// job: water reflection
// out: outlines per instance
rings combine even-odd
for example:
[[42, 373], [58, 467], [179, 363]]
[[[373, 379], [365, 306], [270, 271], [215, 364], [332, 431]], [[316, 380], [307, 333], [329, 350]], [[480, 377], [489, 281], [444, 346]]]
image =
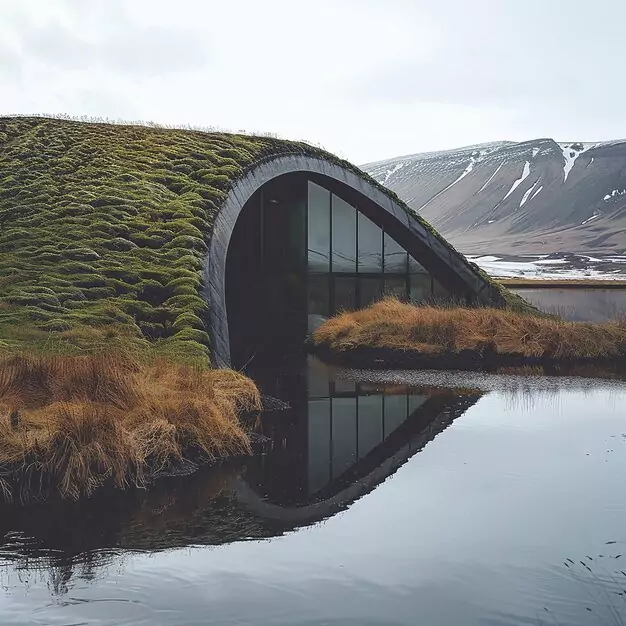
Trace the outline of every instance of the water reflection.
[[[534, 394], [516, 377], [461, 373], [393, 373], [386, 382], [378, 371], [369, 378], [321, 368], [317, 362], [293, 359], [283, 378], [264, 369], [267, 385], [292, 402], [293, 411], [266, 416], [260, 428], [270, 438], [262, 455], [176, 479], [163, 479], [150, 491], [107, 494], [80, 504], [60, 503], [0, 511], [0, 586], [0, 623], [5, 624], [160, 624], [166, 626], [214, 623], [262, 626], [330, 624], [412, 625], [419, 622], [435, 626], [502, 624], [568, 624], [577, 626], [622, 623], [626, 615], [624, 552], [626, 511], [622, 484], [626, 466], [626, 392], [623, 382], [536, 378]], [[309, 411], [324, 402], [328, 412]], [[529, 402], [514, 400], [518, 389]]]
[[265, 420], [264, 429], [271, 438], [271, 452], [256, 471], [248, 471], [247, 478], [265, 499], [289, 505], [314, 502], [336, 492], [346, 485], [356, 482], [402, 448], [406, 447], [406, 454], [411, 455], [443, 429], [472, 402], [480, 396], [476, 393], [460, 397], [452, 391], [444, 392], [406, 386], [360, 383], [325, 365], [313, 357], [303, 355], [304, 375], [292, 377], [289, 400], [296, 409], [289, 415], [280, 414]]
[[262, 367], [263, 390], [290, 400], [292, 410], [265, 415], [258, 428], [268, 439], [262, 453], [252, 458], [203, 469], [190, 476], [160, 479], [150, 490], [102, 493], [89, 500], [78, 503], [59, 501], [25, 507], [3, 506], [0, 512], [0, 560], [6, 564], [5, 579], [10, 571], [27, 587], [32, 580], [44, 580], [54, 594], [65, 595], [74, 580], [91, 581], [104, 577], [114, 563], [118, 567], [130, 553], [153, 552], [193, 545], [214, 545], [271, 537], [330, 517], [373, 489], [447, 427], [481, 396], [479, 392], [460, 395], [452, 391], [358, 382], [343, 377], [311, 357], [299, 356], [301, 368], [291, 367], [279, 374]]

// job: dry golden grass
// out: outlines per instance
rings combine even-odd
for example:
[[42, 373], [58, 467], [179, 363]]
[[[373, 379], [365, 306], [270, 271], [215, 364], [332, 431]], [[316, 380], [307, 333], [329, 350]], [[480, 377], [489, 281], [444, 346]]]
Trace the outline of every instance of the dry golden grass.
[[131, 485], [144, 486], [152, 475], [191, 454], [212, 460], [250, 452], [249, 438], [239, 419], [241, 412], [261, 409], [259, 391], [251, 380], [234, 371], [202, 368], [160, 361], [145, 365], [124, 354], [103, 353], [97, 355], [73, 356], [12, 355], [0, 359], [0, 487], [8, 498], [16, 486], [22, 497], [47, 495], [55, 487], [62, 496], [77, 499], [108, 483], [121, 489]]
[[541, 359], [568, 360], [622, 358], [626, 355], [626, 322], [598, 324], [562, 321], [554, 318], [523, 315], [500, 309], [478, 308], [441, 308], [430, 306], [419, 307], [403, 303], [395, 299], [384, 299], [363, 310], [343, 313], [327, 321], [314, 334], [315, 343], [337, 352], [344, 352], [358, 347], [387, 348], [414, 352], [431, 356], [453, 355], [465, 351]]

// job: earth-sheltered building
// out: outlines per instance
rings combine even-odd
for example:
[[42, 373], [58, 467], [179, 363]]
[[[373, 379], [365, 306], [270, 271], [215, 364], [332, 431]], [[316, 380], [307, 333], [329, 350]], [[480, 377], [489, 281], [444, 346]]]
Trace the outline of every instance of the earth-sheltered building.
[[91, 328], [116, 325], [152, 342], [160, 341], [181, 353], [210, 354], [213, 365], [229, 365], [247, 358], [246, 347], [253, 338], [302, 337], [321, 319], [342, 308], [361, 307], [387, 293], [416, 301], [451, 295], [464, 302], [523, 308], [523, 303], [477, 269], [395, 195], [353, 165], [311, 145], [266, 137], [31, 117], [0, 117], [0, 347], [13, 348], [26, 337], [45, 336], [47, 341]]

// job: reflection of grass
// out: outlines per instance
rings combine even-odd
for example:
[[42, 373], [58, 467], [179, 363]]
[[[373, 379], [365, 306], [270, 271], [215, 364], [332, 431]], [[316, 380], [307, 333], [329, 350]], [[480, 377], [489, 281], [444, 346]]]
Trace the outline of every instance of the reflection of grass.
[[595, 324], [578, 322], [567, 322], [552, 318], [523, 315], [501, 309], [416, 306], [403, 303], [395, 299], [388, 298], [359, 311], [342, 313], [326, 322], [313, 333], [316, 346], [329, 349], [335, 353], [347, 352], [356, 348], [377, 348], [416, 353], [428, 357], [453, 356], [468, 352], [491, 358], [510, 357], [572, 361], [579, 360], [621, 358], [626, 357], [626, 323]]
[[218, 544], [268, 534], [262, 523], [249, 513], [238, 508], [228, 490], [228, 484], [241, 473], [243, 466], [236, 462], [203, 468], [191, 476], [161, 480], [149, 490], [137, 489], [123, 492], [102, 490], [91, 498], [80, 501], [57, 500], [21, 507], [0, 504], [0, 535], [3, 539], [0, 560], [1, 569], [10, 567], [19, 573], [19, 580], [25, 584], [33, 577], [47, 581], [49, 589], [56, 595], [66, 595], [79, 580], [89, 581], [106, 577], [108, 568], [120, 569], [133, 552], [154, 552], [184, 547], [195, 544]]
[[[378, 383], [359, 382], [359, 389], [366, 395], [370, 394], [395, 395], [422, 395], [430, 397], [437, 397], [441, 396], [446, 397], [450, 397], [450, 389], [445, 387], [425, 386], [421, 386], [417, 387], [408, 385], [385, 383], [384, 384]], [[454, 393], [460, 396], [469, 395], [473, 396], [480, 393], [480, 390], [469, 387], [454, 387]]]
[[16, 485], [21, 497], [45, 495], [54, 487], [64, 496], [74, 498], [89, 494], [106, 483], [122, 488], [130, 485], [145, 485], [152, 475], [183, 461], [184, 456], [194, 455], [209, 460], [250, 452], [249, 440], [238, 419], [241, 410], [259, 410], [259, 394], [253, 382], [232, 370], [213, 370], [157, 360], [147, 364], [122, 353], [104, 352], [85, 356], [9, 356], [0, 361], [0, 462], [3, 477], [0, 484], [7, 496]]

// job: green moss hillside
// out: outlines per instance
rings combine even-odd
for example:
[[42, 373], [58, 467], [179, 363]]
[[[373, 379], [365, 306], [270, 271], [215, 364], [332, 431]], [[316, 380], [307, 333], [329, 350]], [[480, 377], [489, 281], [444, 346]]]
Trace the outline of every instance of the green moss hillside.
[[[0, 117], [0, 349], [17, 350], [25, 347], [74, 353], [123, 336], [125, 342], [136, 342], [138, 346], [155, 346], [171, 354], [203, 357], [208, 354], [208, 337], [204, 323], [207, 305], [199, 295], [204, 257], [215, 216], [234, 180], [258, 161], [278, 154], [295, 153], [338, 159], [307, 144], [262, 137], [138, 126], [80, 122], [36, 117]], [[356, 167], [343, 163], [365, 177]]]

